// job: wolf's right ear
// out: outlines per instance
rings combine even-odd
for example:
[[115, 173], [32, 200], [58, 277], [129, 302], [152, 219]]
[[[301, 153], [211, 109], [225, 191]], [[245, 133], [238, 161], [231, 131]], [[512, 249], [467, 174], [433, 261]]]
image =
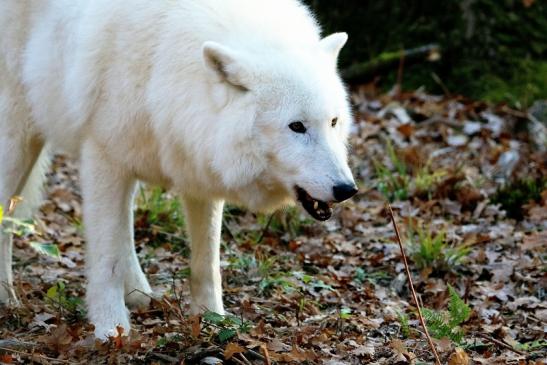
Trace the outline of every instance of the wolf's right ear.
[[227, 47], [211, 41], [207, 41], [203, 45], [202, 49], [203, 57], [206, 67], [216, 75], [220, 81], [226, 82], [232, 86], [240, 90], [245, 91], [249, 90], [248, 86], [249, 76], [243, 64], [241, 55]]
[[346, 43], [348, 39], [347, 33], [343, 32], [334, 33], [324, 38], [319, 42], [324, 51], [331, 55], [336, 61], [340, 52], [343, 47]]

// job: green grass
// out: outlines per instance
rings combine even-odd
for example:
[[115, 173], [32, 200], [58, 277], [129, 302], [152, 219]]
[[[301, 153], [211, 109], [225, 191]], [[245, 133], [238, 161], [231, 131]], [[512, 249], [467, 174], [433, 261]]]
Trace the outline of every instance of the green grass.
[[257, 214], [257, 222], [263, 227], [267, 227], [267, 231], [276, 235], [281, 236], [287, 232], [292, 239], [304, 233], [305, 228], [311, 224], [313, 224], [313, 220], [304, 216], [299, 208], [295, 207], [288, 207], [272, 214], [274, 215]]
[[442, 230], [434, 233], [431, 228], [416, 224], [412, 224], [408, 226], [408, 241], [410, 244], [410, 257], [415, 264], [417, 268], [422, 270], [429, 268], [432, 273], [442, 272], [451, 270], [463, 261], [468, 255], [471, 249], [467, 244], [455, 245], [451, 245], [447, 243], [446, 237], [446, 233]]
[[252, 327], [251, 323], [242, 319], [232, 315], [223, 315], [210, 311], [206, 311], [202, 317], [204, 329], [208, 327], [213, 327], [217, 329], [217, 337], [220, 342], [223, 343], [234, 337], [239, 333], [244, 333], [249, 332]]
[[177, 232], [184, 227], [184, 217], [182, 213], [182, 206], [180, 200], [176, 197], [174, 197], [159, 187], [146, 188], [141, 185], [137, 199], [138, 212], [147, 215], [148, 224], [161, 226], [164, 231], [172, 233]]
[[137, 234], [139, 230], [148, 238], [150, 246], [157, 247], [164, 243], [170, 243], [174, 249], [184, 255], [189, 255], [184, 228], [185, 222], [180, 199], [175, 197], [158, 187], [154, 187], [150, 188], [141, 186], [137, 197], [136, 224]]
[[373, 161], [377, 182], [376, 189], [379, 191], [391, 202], [396, 201], [405, 200], [413, 196], [430, 199], [436, 187], [446, 176], [446, 171], [442, 170], [432, 170], [429, 161], [422, 166], [413, 170], [405, 162], [400, 156], [389, 139], [386, 142], [386, 153], [390, 162], [387, 166], [377, 161]]

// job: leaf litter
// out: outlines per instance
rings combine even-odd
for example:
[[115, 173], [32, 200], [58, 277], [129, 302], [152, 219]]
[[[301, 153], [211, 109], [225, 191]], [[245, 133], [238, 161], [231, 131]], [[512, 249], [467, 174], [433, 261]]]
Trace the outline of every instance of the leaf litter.
[[[85, 318], [84, 240], [82, 236], [81, 202], [76, 163], [57, 155], [48, 178], [48, 195], [32, 227], [15, 238], [15, 279], [21, 305], [0, 309], [0, 363], [11, 364], [35, 362], [45, 364], [84, 363], [181, 364], [270, 364], [281, 363], [334, 364], [433, 364], [433, 357], [423, 335], [405, 277], [404, 268], [384, 202], [391, 200], [400, 224], [419, 301], [432, 318], [437, 318], [444, 331], [435, 331], [433, 320], [428, 323], [429, 332], [452, 334], [433, 340], [444, 364], [543, 364], [547, 355], [546, 249], [547, 245], [547, 155], [533, 133], [541, 122], [524, 112], [467, 99], [429, 95], [420, 90], [396, 95], [378, 93], [369, 84], [352, 90], [356, 121], [352, 128], [350, 161], [360, 185], [360, 194], [337, 210], [333, 220], [316, 224], [294, 207], [270, 216], [256, 215], [234, 206], [227, 206], [223, 226], [222, 264], [225, 305], [230, 314], [224, 317], [210, 312], [200, 317], [189, 316], [189, 248], [178, 206], [170, 194], [143, 187], [136, 211], [136, 245], [139, 258], [156, 294], [149, 307], [132, 312], [132, 333], [118, 335], [106, 344], [94, 340], [92, 327]], [[535, 194], [506, 195], [510, 198], [495, 200], [503, 189], [520, 180], [533, 185]], [[450, 328], [451, 314], [462, 313]], [[519, 206], [517, 216], [509, 207]], [[459, 312], [450, 312], [457, 302]]]

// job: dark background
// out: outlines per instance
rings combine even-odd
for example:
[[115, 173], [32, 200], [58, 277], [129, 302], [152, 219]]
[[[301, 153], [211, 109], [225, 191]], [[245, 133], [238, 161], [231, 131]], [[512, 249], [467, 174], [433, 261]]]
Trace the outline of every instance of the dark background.
[[[451, 93], [498, 102], [504, 101], [518, 107], [526, 107], [534, 100], [547, 97], [547, 0], [444, 0], [440, 1], [418, 0], [395, 0], [389, 1], [367, 0], [304, 0], [317, 14], [326, 34], [335, 31], [347, 31], [351, 37], [341, 56], [341, 69], [355, 63], [370, 61], [386, 52], [412, 48], [436, 42], [442, 47], [442, 59], [436, 63], [422, 61], [412, 65], [404, 65], [403, 89], [414, 89], [423, 85], [428, 91], [439, 93], [444, 91], [439, 82], [434, 80], [434, 72]], [[392, 87], [396, 79], [397, 67], [378, 73], [379, 85], [384, 88]]]

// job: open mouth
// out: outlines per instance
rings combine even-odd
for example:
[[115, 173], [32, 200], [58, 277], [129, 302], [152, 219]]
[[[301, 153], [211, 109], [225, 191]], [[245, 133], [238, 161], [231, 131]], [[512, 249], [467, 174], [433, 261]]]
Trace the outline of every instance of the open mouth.
[[328, 219], [332, 216], [332, 203], [319, 200], [315, 199], [309, 195], [306, 191], [298, 186], [296, 186], [295, 189], [297, 196], [298, 201], [302, 204], [303, 208], [315, 219], [320, 221], [324, 221]]

